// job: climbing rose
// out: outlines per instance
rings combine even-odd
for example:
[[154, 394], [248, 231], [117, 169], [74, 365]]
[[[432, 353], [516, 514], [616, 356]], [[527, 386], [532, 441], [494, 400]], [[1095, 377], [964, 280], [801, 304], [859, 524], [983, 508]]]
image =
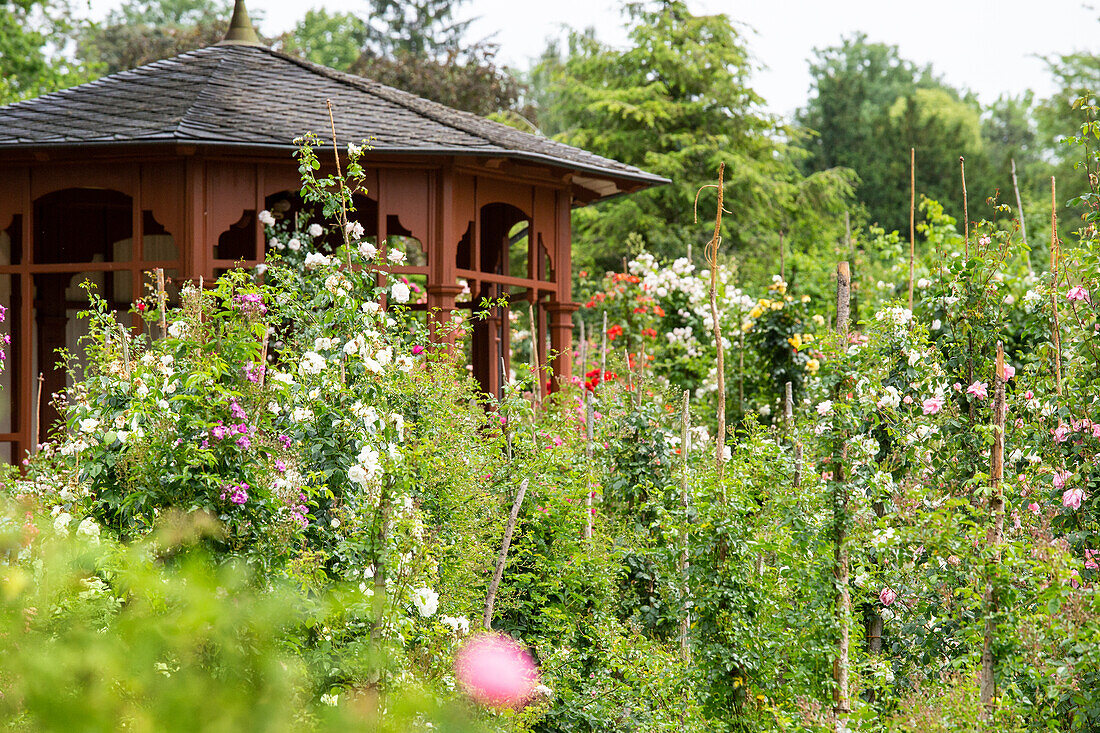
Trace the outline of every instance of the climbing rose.
[[987, 385], [980, 381], [976, 381], [966, 389], [966, 392], [974, 396], [980, 400], [987, 398], [988, 395], [987, 390]]
[[923, 410], [924, 414], [936, 414], [941, 410], [945, 403], [945, 399], [941, 396], [937, 395], [928, 399], [923, 402]]
[[888, 587], [883, 587], [879, 594], [879, 598], [884, 606], [890, 606], [897, 598], [897, 593]]
[[1079, 285], [1069, 289], [1066, 296], [1069, 301], [1079, 301], [1090, 302], [1089, 293], [1086, 289]]
[[1064, 507], [1075, 510], [1079, 509], [1085, 497], [1084, 489], [1078, 488], [1072, 488], [1067, 490], [1063, 493], [1062, 502]]
[[391, 290], [391, 296], [394, 301], [398, 303], [405, 303], [409, 300], [410, 292], [408, 285], [403, 282], [398, 281], [393, 284]]

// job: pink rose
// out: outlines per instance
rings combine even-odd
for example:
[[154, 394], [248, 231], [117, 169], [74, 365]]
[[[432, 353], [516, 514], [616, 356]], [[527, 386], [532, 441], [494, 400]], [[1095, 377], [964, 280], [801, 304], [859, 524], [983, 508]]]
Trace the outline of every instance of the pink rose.
[[941, 410], [945, 403], [945, 398], [937, 395], [925, 400], [922, 405], [924, 414], [937, 414]]
[[962, 386], [961, 383], [957, 382], [952, 385], [952, 386], [954, 390], [958, 392], [962, 390]]
[[879, 599], [884, 606], [889, 606], [897, 599], [897, 595], [893, 590], [888, 587], [881, 588], [879, 595]]
[[1072, 570], [1071, 572], [1070, 583], [1073, 588], [1076, 589], [1080, 587], [1080, 578], [1079, 574], [1077, 570]]
[[1013, 366], [1005, 363], [1004, 368], [1004, 377], [1006, 381], [1014, 378], [1017, 369]]
[[1059, 470], [1054, 473], [1052, 481], [1055, 489], [1060, 490], [1064, 488], [1066, 484], [1072, 476], [1070, 472], [1063, 470]]
[[514, 708], [520, 706], [530, 698], [538, 682], [539, 674], [530, 653], [520, 644], [505, 635], [483, 634], [473, 638], [460, 650], [455, 660], [455, 672], [460, 684], [473, 699], [485, 705], [500, 708]]
[[1070, 429], [1064, 424], [1058, 426], [1053, 432], [1053, 437], [1054, 441], [1059, 443], [1066, 442]]
[[1066, 296], [1067, 300], [1074, 301], [1079, 301], [1090, 302], [1089, 292], [1084, 288], [1079, 285], [1069, 289]]
[[903, 398], [903, 402], [906, 404], [912, 404], [913, 400], [912, 396], [907, 395]]
[[987, 386], [986, 384], [980, 381], [976, 381], [966, 389], [967, 394], [971, 394], [978, 399], [982, 400], [988, 397]]
[[1030, 400], [1034, 398], [1034, 394], [1032, 390], [1028, 390], [1024, 393], [1024, 397], [1026, 400]]
[[1084, 489], [1079, 488], [1072, 488], [1067, 490], [1063, 493], [1062, 502], [1064, 507], [1070, 509], [1075, 510], [1079, 509], [1085, 497]]
[[1038, 503], [1032, 502], [1027, 505], [1028, 510], [1037, 515], [1040, 511], [1040, 507]]
[[1086, 559], [1085, 564], [1085, 568], [1092, 570], [1100, 570], [1100, 566], [1094, 558], [1094, 556], [1100, 556], [1100, 551], [1097, 551], [1086, 549], [1085, 552]]

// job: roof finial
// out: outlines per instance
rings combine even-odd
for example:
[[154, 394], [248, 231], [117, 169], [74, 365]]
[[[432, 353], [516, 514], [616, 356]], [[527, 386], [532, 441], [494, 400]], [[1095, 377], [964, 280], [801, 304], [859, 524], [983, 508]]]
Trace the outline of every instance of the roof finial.
[[235, 0], [234, 9], [227, 34], [224, 39], [219, 45], [263, 45], [249, 17], [244, 0]]

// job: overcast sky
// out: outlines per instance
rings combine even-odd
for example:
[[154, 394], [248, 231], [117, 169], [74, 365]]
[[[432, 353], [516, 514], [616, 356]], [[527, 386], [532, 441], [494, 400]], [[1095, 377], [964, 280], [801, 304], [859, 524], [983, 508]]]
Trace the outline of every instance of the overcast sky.
[[[902, 56], [920, 64], [929, 63], [953, 85], [971, 89], [986, 103], [1003, 94], [1018, 94], [1029, 89], [1043, 95], [1052, 89], [1040, 56], [1083, 50], [1100, 51], [1100, 12], [1081, 0], [931, 0], [900, 2], [896, 0], [687, 0], [695, 13], [725, 13], [746, 28], [749, 47], [761, 68], [754, 76], [753, 86], [774, 113], [787, 114], [801, 105], [809, 89], [808, 61], [814, 48], [837, 44], [842, 37], [861, 30], [872, 40], [898, 45]], [[626, 42], [619, 0], [471, 0], [457, 11], [461, 17], [478, 17], [471, 30], [474, 38], [493, 36], [501, 47], [501, 60], [522, 69], [545, 47], [546, 38], [563, 35], [562, 27], [595, 27], [600, 38], [615, 45]], [[310, 6], [345, 11], [363, 11], [366, 0], [248, 0], [249, 10], [264, 17], [259, 29], [270, 36], [291, 28]], [[88, 0], [96, 17], [119, 5], [122, 0]]]

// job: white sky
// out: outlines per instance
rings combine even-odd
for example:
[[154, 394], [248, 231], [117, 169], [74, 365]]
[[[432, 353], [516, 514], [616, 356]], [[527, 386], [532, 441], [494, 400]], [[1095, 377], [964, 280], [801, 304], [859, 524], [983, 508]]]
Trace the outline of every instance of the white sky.
[[[1040, 56], [1082, 50], [1100, 51], [1100, 12], [1082, 0], [882, 0], [687, 0], [695, 13], [724, 13], [748, 28], [748, 47], [762, 68], [753, 76], [753, 86], [773, 113], [788, 114], [803, 103], [809, 88], [808, 62], [814, 48], [837, 44], [843, 36], [862, 30], [873, 41], [897, 45], [903, 57], [920, 64], [930, 63], [950, 84], [975, 91], [985, 103], [1002, 94], [1017, 94], [1031, 88], [1042, 96], [1052, 90]], [[492, 35], [501, 46], [500, 58], [506, 64], [523, 68], [544, 48], [547, 37], [564, 35], [563, 26], [595, 27], [601, 40], [617, 45], [626, 42], [619, 0], [472, 0], [460, 8], [461, 17], [477, 16], [470, 35], [476, 39]], [[323, 7], [336, 11], [364, 11], [366, 0], [248, 0], [249, 11], [265, 16], [259, 28], [269, 36], [290, 29], [309, 7]], [[122, 0], [87, 0], [92, 17], [101, 17]]]

